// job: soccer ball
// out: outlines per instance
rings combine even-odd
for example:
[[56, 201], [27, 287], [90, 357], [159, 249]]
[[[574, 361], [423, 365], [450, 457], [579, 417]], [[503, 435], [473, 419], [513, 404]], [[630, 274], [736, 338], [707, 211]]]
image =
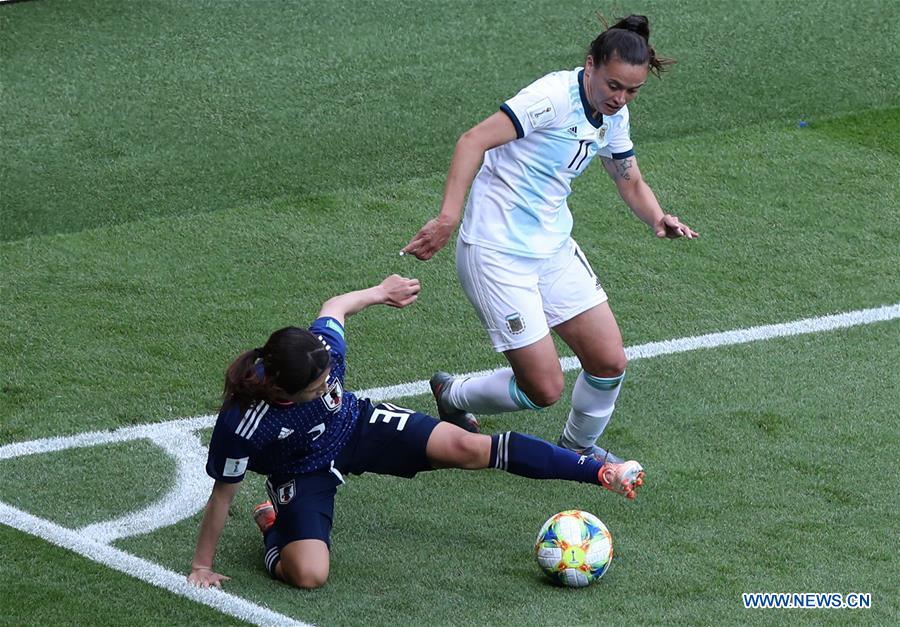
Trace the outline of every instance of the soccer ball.
[[601, 578], [608, 568], [613, 556], [612, 539], [609, 531], [602, 521], [588, 512], [577, 510], [567, 510], [554, 515], [547, 520], [538, 533], [535, 544], [535, 552], [539, 566], [554, 581], [567, 587], [585, 587]]

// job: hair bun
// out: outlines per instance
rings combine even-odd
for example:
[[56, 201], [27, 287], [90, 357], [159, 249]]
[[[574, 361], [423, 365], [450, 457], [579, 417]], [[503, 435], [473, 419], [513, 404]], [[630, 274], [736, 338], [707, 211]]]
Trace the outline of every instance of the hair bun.
[[620, 20], [611, 27], [631, 31], [639, 35], [646, 40], [649, 40], [650, 33], [649, 22], [648, 18], [645, 16], [632, 14]]

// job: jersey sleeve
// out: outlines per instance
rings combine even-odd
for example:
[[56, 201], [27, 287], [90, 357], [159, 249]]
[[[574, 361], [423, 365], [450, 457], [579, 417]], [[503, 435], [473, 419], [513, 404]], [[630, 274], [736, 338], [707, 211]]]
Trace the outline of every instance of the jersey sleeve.
[[338, 356], [344, 357], [346, 353], [345, 331], [343, 325], [333, 318], [329, 317], [321, 317], [314, 321], [308, 330], [322, 340], [329, 352]]
[[630, 136], [630, 118], [627, 107], [623, 107], [620, 114], [611, 118], [608, 142], [604, 147], [600, 149], [599, 154], [603, 157], [614, 159], [625, 159], [635, 155], [634, 146]]
[[556, 121], [565, 119], [571, 109], [566, 88], [557, 74], [549, 74], [537, 80], [520, 91], [513, 97], [503, 103], [500, 108], [512, 121], [516, 130], [517, 138], [521, 139], [537, 129], [552, 127]]
[[242, 481], [248, 467], [251, 453], [247, 444], [247, 440], [237, 434], [240, 424], [238, 423], [241, 413], [240, 407], [235, 406], [221, 412], [216, 422], [210, 443], [206, 469], [207, 474], [214, 479], [228, 483], [237, 483]]

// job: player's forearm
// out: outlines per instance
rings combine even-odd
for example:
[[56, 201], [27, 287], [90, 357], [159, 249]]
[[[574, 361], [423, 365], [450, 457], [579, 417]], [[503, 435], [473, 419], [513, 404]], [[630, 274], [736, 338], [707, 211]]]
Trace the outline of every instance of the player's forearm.
[[378, 285], [372, 287], [343, 294], [328, 299], [321, 307], [320, 316], [327, 316], [335, 318], [342, 322], [346, 318], [355, 314], [372, 305], [385, 303], [385, 294], [382, 286]]
[[197, 543], [191, 565], [193, 569], [212, 569], [217, 544], [223, 530], [228, 517], [228, 512], [235, 493], [230, 490], [218, 490], [214, 489], [206, 505], [198, 534]]
[[485, 149], [467, 132], [461, 136], [457, 143], [452, 159], [445, 187], [443, 200], [441, 206], [439, 217], [455, 225], [460, 221], [466, 192], [472, 183], [484, 157]]
[[635, 215], [649, 226], [653, 227], [663, 217], [664, 213], [653, 191], [641, 178], [629, 184], [621, 185], [618, 188], [620, 195]]

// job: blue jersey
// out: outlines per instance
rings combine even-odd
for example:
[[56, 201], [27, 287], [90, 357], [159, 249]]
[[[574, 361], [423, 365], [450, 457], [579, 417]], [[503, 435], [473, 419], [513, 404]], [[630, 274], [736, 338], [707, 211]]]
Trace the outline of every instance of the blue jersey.
[[331, 355], [331, 370], [326, 394], [316, 400], [300, 404], [294, 403], [281, 404], [256, 401], [244, 409], [234, 404], [226, 404], [217, 418], [209, 448], [206, 471], [213, 479], [234, 483], [241, 481], [247, 469], [276, 478], [328, 468], [350, 439], [360, 414], [360, 402], [353, 394], [344, 391], [346, 345], [343, 326], [336, 319], [325, 317], [316, 320], [309, 330], [323, 342]]

